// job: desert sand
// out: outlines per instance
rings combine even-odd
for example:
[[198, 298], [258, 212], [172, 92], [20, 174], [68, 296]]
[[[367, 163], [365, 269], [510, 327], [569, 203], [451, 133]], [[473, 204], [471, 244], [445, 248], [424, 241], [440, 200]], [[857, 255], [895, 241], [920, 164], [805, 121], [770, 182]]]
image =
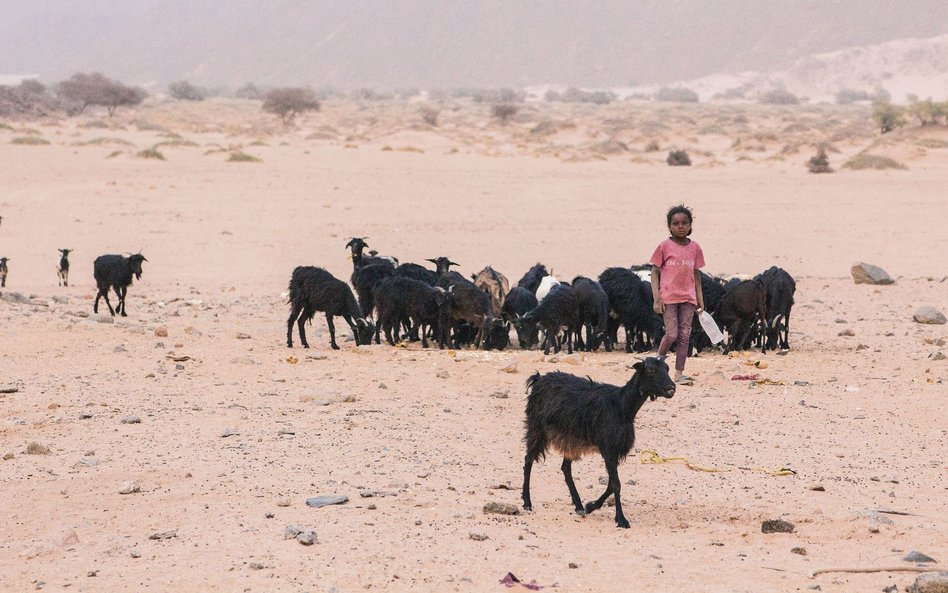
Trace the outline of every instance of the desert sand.
[[[911, 316], [923, 304], [948, 311], [948, 129], [906, 129], [878, 138], [865, 107], [664, 106], [632, 103], [604, 106], [528, 105], [507, 126], [491, 119], [487, 106], [458, 101], [442, 107], [437, 128], [423, 124], [416, 104], [335, 102], [285, 128], [251, 101], [212, 100], [201, 104], [163, 103], [58, 121], [6, 122], [0, 131], [0, 255], [11, 258], [5, 297], [17, 292], [30, 302], [0, 302], [0, 466], [0, 591], [502, 591], [506, 573], [563, 591], [802, 591], [876, 591], [913, 582], [912, 573], [807, 574], [819, 568], [897, 566], [911, 549], [948, 563], [948, 362], [931, 356], [947, 350], [948, 326], [917, 324]], [[619, 469], [629, 530], [616, 529], [611, 506], [584, 518], [574, 515], [555, 454], [533, 468], [533, 512], [509, 516], [482, 512], [490, 501], [520, 505], [525, 379], [535, 371], [561, 370], [613, 383], [628, 381], [634, 356], [619, 352], [547, 356], [514, 348], [499, 352], [354, 345], [344, 321], [336, 319], [342, 350], [330, 351], [324, 318], [318, 315], [308, 330], [311, 349], [286, 348], [286, 285], [296, 265], [320, 265], [347, 281], [352, 268], [344, 244], [354, 234], [402, 262], [449, 255], [467, 275], [490, 263], [514, 282], [538, 260], [563, 279], [645, 261], [665, 234], [664, 211], [680, 201], [695, 209], [695, 233], [713, 274], [754, 274], [777, 264], [798, 280], [788, 353], [703, 354], [687, 362], [695, 385], [680, 387], [673, 399], [646, 403], [638, 417], [636, 447]], [[142, 250], [144, 276], [129, 289], [127, 319], [92, 316], [94, 257]], [[600, 458], [573, 464], [583, 499], [598, 497], [605, 471]], [[881, 266], [897, 281], [891, 286], [854, 285], [848, 270], [858, 260]], [[840, 165], [863, 150], [897, 159], [908, 169], [849, 170]], [[810, 175], [804, 165], [820, 141], [830, 143], [831, 175]], [[57, 287], [58, 248], [74, 248], [70, 287]], [[695, 471], [680, 463], [642, 464], [643, 449], [722, 472]], [[690, 151], [693, 167], [668, 167], [663, 160], [672, 146]], [[283, 537], [288, 524], [316, 531], [311, 547]], [[307, 497], [346, 494], [344, 505], [309, 508]], [[762, 520], [794, 522], [794, 533], [763, 534]], [[136, 158], [135, 154], [156, 144], [166, 160]], [[234, 150], [250, 154], [260, 162], [228, 162]], [[761, 384], [730, 379], [750, 372], [768, 380]], [[45, 138], [49, 145], [13, 144], [21, 137]], [[120, 495], [125, 482], [136, 482], [141, 491]], [[49, 453], [27, 453], [34, 442]]]

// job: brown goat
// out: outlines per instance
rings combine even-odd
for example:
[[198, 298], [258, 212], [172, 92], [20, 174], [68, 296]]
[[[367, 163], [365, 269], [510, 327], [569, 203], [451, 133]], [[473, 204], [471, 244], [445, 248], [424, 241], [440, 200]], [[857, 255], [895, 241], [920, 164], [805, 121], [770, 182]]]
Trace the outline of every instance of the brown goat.
[[509, 292], [509, 283], [507, 278], [502, 274], [493, 269], [491, 266], [487, 266], [477, 274], [472, 276], [474, 284], [490, 296], [493, 311], [498, 312], [502, 310], [504, 300]]

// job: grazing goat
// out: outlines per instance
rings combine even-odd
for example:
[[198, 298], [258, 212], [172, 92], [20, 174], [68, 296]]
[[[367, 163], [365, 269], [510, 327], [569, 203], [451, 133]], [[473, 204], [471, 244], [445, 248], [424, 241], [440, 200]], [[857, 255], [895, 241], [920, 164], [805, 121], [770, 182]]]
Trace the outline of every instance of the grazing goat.
[[[711, 276], [699, 270], [701, 281], [703, 298], [705, 311], [712, 316], [716, 314], [722, 297], [725, 291], [724, 286], [724, 281], [720, 278]], [[690, 355], [714, 347], [702, 328], [696, 314], [692, 327], [692, 331], [690, 341]]]
[[[761, 281], [755, 279], [742, 281], [726, 291], [722, 297], [717, 312], [717, 320], [723, 327], [727, 328], [729, 340], [726, 351], [741, 350], [745, 348], [753, 334], [760, 327], [766, 327], [766, 289]], [[766, 352], [767, 345], [766, 340], [762, 340], [761, 352]]]
[[[634, 445], [634, 419], [646, 399], [672, 398], [676, 390], [665, 363], [655, 358], [648, 358], [634, 364], [635, 373], [624, 386], [606, 384], [562, 372], [532, 375], [526, 382], [529, 393], [526, 408], [526, 449], [522, 495], [524, 509], [531, 511], [530, 480], [533, 463], [544, 458], [550, 448], [564, 456], [561, 467], [576, 514], [584, 516], [600, 508], [610, 495], [615, 495], [615, 520], [618, 528], [630, 528], [621, 507], [621, 484], [617, 470], [619, 462], [624, 460]], [[608, 475], [606, 491], [596, 500], [583, 504], [572, 477], [571, 464], [586, 454], [598, 453], [603, 457]]]
[[433, 287], [424, 282], [414, 279], [395, 276], [385, 280], [376, 288], [374, 298], [378, 314], [376, 332], [384, 331], [387, 340], [392, 346], [399, 338], [399, 329], [402, 323], [410, 322], [412, 329], [420, 329], [423, 348], [428, 348], [427, 333], [428, 328], [434, 328], [440, 349], [444, 349], [451, 323], [451, 295], [442, 288]]
[[446, 289], [452, 296], [452, 318], [454, 326], [454, 347], [459, 347], [466, 341], [462, 339], [462, 323], [468, 323], [474, 332], [473, 340], [475, 347], [480, 348], [482, 343], [487, 337], [487, 333], [491, 328], [484, 323], [494, 318], [493, 310], [489, 296], [460, 274], [456, 272], [448, 271], [440, 276], [437, 286]]
[[539, 301], [542, 301], [549, 293], [553, 287], [562, 284], [556, 277], [551, 274], [542, 278], [539, 286], [536, 291], [536, 295]]
[[9, 258], [5, 257], [0, 257], [0, 287], [5, 287], [7, 275], [8, 275], [8, 264]]
[[524, 288], [535, 294], [540, 285], [540, 283], [543, 277], [550, 275], [545, 266], [541, 263], [537, 263], [526, 272], [522, 278], [518, 281], [517, 286]]
[[617, 340], [619, 324], [625, 328], [625, 349], [627, 353], [632, 353], [634, 341], [637, 350], [644, 351], [660, 340], [664, 330], [662, 318], [654, 313], [650, 284], [640, 279], [630, 268], [613, 267], [605, 269], [599, 276], [599, 281], [607, 296], [610, 309], [609, 334], [613, 341]]
[[68, 256], [72, 250], [70, 249], [59, 249], [61, 256], [57, 270], [59, 278], [59, 286], [68, 286], [69, 265]]
[[[502, 318], [508, 323], [512, 323], [536, 307], [538, 302], [534, 293], [525, 288], [517, 286], [512, 289], [505, 298], [501, 311]], [[538, 335], [539, 331], [535, 324], [528, 328], [515, 324], [517, 331], [518, 341], [521, 349], [526, 350], [539, 343]]]
[[[98, 290], [94, 304], [94, 313], [98, 313], [98, 306], [100, 298], [104, 297], [111, 315], [115, 317], [116, 311], [122, 316], [126, 316], [126, 301], [127, 289], [133, 282], [133, 278], [140, 280], [142, 273], [142, 263], [149, 260], [139, 253], [125, 257], [113, 254], [100, 256], [94, 260], [94, 276]], [[114, 310], [108, 298], [108, 292], [111, 287], [119, 298], [117, 306]]]
[[374, 328], [365, 318], [348, 285], [324, 269], [310, 266], [299, 266], [293, 271], [289, 285], [289, 302], [291, 310], [287, 323], [287, 346], [292, 348], [292, 338], [293, 322], [297, 322], [301, 345], [305, 348], [309, 348], [305, 333], [305, 323], [311, 320], [318, 311], [325, 312], [330, 336], [330, 346], [335, 350], [339, 349], [335, 339], [335, 331], [333, 316], [342, 316], [350, 327], [357, 346], [370, 344]]
[[568, 354], [572, 354], [572, 333], [578, 322], [578, 305], [575, 292], [569, 285], [557, 284], [550, 291], [546, 298], [542, 299], [535, 308], [515, 321], [518, 331], [531, 332], [536, 326], [545, 331], [544, 346], [544, 354], [549, 355], [551, 347], [557, 354], [561, 348], [560, 333], [564, 331]]
[[789, 350], [789, 327], [790, 313], [794, 303], [795, 281], [786, 271], [778, 267], [772, 267], [755, 277], [762, 282], [766, 291], [766, 336], [761, 336], [761, 340], [766, 339], [768, 348]]
[[346, 248], [351, 250], [351, 255], [354, 271], [362, 267], [370, 265], [386, 265], [394, 269], [397, 265], [397, 259], [392, 257], [370, 256], [363, 255], [363, 249], [369, 246], [365, 241], [366, 237], [352, 237], [346, 245]]
[[404, 263], [395, 268], [394, 275], [397, 277], [409, 278], [423, 282], [433, 287], [437, 282], [439, 275], [437, 272], [430, 270], [418, 264], [412, 263]]
[[375, 307], [374, 302], [374, 292], [380, 283], [394, 275], [394, 268], [388, 264], [372, 264], [356, 269], [351, 276], [351, 282], [358, 296], [358, 302], [362, 312], [366, 316], [371, 316]]
[[436, 264], [436, 273], [439, 277], [449, 272], [451, 265], [456, 266], [461, 265], [450, 260], [448, 257], [441, 257], [426, 259], [426, 261]]
[[492, 307], [495, 312], [501, 311], [505, 297], [509, 292], [509, 281], [504, 275], [496, 271], [491, 266], [487, 266], [477, 274], [472, 276], [473, 283], [490, 296]]
[[[583, 276], [578, 276], [572, 280], [572, 287], [576, 295], [578, 310], [578, 325], [574, 328], [576, 348], [580, 350], [591, 351], [597, 350], [600, 344], [604, 344], [607, 352], [612, 351], [612, 344], [608, 330], [608, 318], [609, 302], [606, 294], [600, 283]], [[586, 341], [582, 339], [582, 328], [586, 329]]]

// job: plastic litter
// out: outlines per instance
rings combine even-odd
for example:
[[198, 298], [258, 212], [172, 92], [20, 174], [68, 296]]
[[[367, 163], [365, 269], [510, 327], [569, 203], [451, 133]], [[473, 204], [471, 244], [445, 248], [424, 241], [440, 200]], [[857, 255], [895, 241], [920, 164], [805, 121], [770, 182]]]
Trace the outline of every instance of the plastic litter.
[[705, 311], [701, 311], [698, 315], [701, 326], [711, 342], [715, 345], [723, 341], [723, 335], [710, 314]]

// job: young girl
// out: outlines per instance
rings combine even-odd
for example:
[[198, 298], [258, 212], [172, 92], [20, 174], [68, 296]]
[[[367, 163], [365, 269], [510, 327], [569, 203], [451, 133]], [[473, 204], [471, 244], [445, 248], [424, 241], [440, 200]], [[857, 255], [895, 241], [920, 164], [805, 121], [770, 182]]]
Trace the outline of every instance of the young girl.
[[655, 312], [664, 318], [665, 334], [659, 346], [658, 357], [664, 361], [673, 343], [677, 342], [675, 368], [675, 382], [690, 380], [683, 373], [688, 352], [693, 316], [704, 308], [699, 271], [705, 264], [702, 250], [696, 242], [688, 238], [692, 231], [692, 211], [683, 204], [671, 208], [667, 213], [667, 224], [671, 236], [657, 247], [649, 262], [652, 266], [651, 281]]

